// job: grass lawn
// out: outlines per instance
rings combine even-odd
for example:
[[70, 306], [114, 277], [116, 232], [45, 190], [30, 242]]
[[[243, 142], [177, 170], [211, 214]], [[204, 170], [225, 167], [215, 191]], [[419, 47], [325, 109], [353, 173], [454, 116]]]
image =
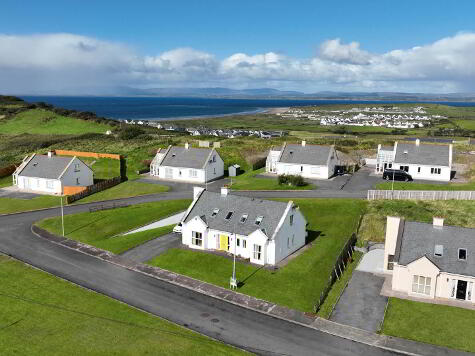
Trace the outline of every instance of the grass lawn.
[[[8, 198], [4, 197], [0, 198], [0, 214], [4, 214], [20, 212], [25, 211], [34, 210], [53, 207], [60, 206], [60, 197], [54, 196], [48, 196], [44, 195], [46, 196], [41, 196], [30, 199], [26, 199]], [[63, 197], [63, 203], [65, 200]]]
[[382, 333], [393, 336], [444, 346], [469, 352], [475, 352], [475, 310], [470, 310], [449, 306], [424, 303], [394, 298], [390, 298], [388, 307], [382, 329]]
[[[191, 199], [163, 201], [142, 204], [121, 208], [109, 210], [105, 210], [91, 213], [87, 212], [64, 216], [65, 232], [66, 237], [72, 239], [100, 248], [104, 249], [117, 253], [122, 252], [135, 246], [153, 237], [146, 235], [145, 236], [115, 237], [117, 235], [143, 225], [156, 221], [184, 210], [189, 206]], [[37, 225], [57, 235], [61, 235], [61, 216], [39, 221]], [[164, 234], [169, 230], [164, 229]]]
[[[316, 301], [327, 282], [335, 261], [343, 246], [352, 233], [356, 230], [360, 216], [364, 211], [366, 202], [362, 200], [344, 199], [294, 199], [295, 203], [299, 205], [309, 224], [309, 236], [315, 239], [311, 247], [292, 260], [283, 268], [273, 271], [256, 266], [243, 263], [237, 263], [236, 270], [238, 280], [244, 284], [237, 291], [303, 311], [312, 312]], [[151, 260], [149, 264], [156, 266], [224, 287], [229, 287], [229, 279], [232, 273], [232, 259], [203, 252], [181, 249], [170, 249], [165, 253]], [[335, 212], [338, 212], [339, 224], [335, 224]]]
[[79, 287], [7, 257], [0, 255], [0, 283], [2, 287], [0, 295], [0, 325], [1, 329], [0, 348], [3, 355], [136, 355], [155, 354], [182, 355], [195, 354], [218, 355], [239, 355], [244, 353], [154, 316], [136, 309], [105, 296]]
[[[394, 190], [431, 190], [444, 191], [448, 190], [453, 191], [464, 191], [475, 190], [475, 182], [467, 183], [459, 183], [437, 184], [418, 183], [412, 182], [394, 182]], [[385, 190], [391, 190], [392, 186], [392, 182], [384, 182], [376, 185], [376, 189]]]
[[12, 184], [12, 176], [10, 175], [5, 177], [0, 178], [0, 188], [5, 187], [11, 186]]
[[282, 185], [278, 184], [277, 178], [256, 178], [255, 175], [261, 174], [265, 172], [265, 167], [254, 171], [250, 170], [236, 177], [232, 177], [232, 184], [231, 188], [234, 190], [304, 190], [313, 189], [316, 187], [311, 184], [304, 186], [296, 186]]
[[368, 203], [367, 213], [364, 215], [358, 236], [361, 242], [368, 240], [373, 241], [383, 242], [385, 237], [386, 218], [388, 215], [404, 217], [407, 220], [431, 223], [434, 216], [441, 216], [445, 218], [445, 224], [473, 228], [475, 227], [475, 201], [458, 201], [454, 200], [442, 201], [421, 201], [399, 200], [382, 200], [378, 201], [372, 201]]
[[472, 120], [455, 120], [455, 123], [460, 127], [463, 129], [475, 131], [475, 119], [470, 119]]
[[351, 278], [352, 274], [354, 270], [357, 266], [361, 259], [363, 255], [363, 253], [354, 250], [353, 257], [353, 261], [348, 265], [340, 279], [335, 282], [320, 309], [317, 314], [321, 317], [327, 319], [330, 317], [334, 307], [337, 303], [347, 284]]
[[116, 199], [150, 194], [154, 194], [168, 191], [169, 187], [162, 185], [145, 183], [133, 181], [127, 181], [106, 190], [94, 194], [77, 201], [77, 203], [85, 203], [106, 200]]
[[93, 170], [95, 179], [109, 179], [120, 175], [120, 161], [115, 159], [103, 158], [98, 159], [82, 157], [77, 157], [85, 163]]
[[112, 128], [111, 126], [97, 123], [92, 121], [87, 121], [74, 118], [66, 117], [59, 115], [47, 110], [41, 109], [32, 109], [20, 113], [8, 120], [5, 119], [0, 121], [0, 131], [4, 134], [21, 134], [25, 133], [34, 134], [46, 134], [44, 135], [59, 134], [63, 135], [72, 134], [95, 133], [104, 133]]

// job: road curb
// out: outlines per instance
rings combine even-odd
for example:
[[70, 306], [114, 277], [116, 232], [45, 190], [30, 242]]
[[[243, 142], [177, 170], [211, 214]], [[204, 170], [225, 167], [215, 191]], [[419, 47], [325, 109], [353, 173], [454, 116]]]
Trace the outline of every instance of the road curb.
[[[31, 230], [33, 234], [48, 241], [132, 271], [140, 273], [145, 275], [204, 295], [278, 319], [352, 341], [396, 353], [411, 356], [423, 355], [423, 354], [410, 351], [419, 345], [430, 346], [432, 352], [426, 355], [445, 355], [449, 349], [437, 346], [377, 334], [353, 327], [341, 324], [285, 307], [260, 299], [236, 292], [163, 269], [156, 267], [142, 264], [112, 253], [80, 242], [52, 234], [36, 225], [32, 225]], [[406, 349], [390, 346], [391, 343], [401, 343], [406, 344]]]

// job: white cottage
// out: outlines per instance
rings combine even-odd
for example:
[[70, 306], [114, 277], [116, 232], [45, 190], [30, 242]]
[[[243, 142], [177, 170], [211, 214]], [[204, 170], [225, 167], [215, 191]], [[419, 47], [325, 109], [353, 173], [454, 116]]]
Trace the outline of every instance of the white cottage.
[[299, 175], [305, 178], [314, 179], [327, 179], [331, 177], [335, 174], [336, 167], [341, 164], [334, 146], [307, 145], [305, 140], [300, 144], [284, 144], [282, 148], [278, 149], [274, 148], [270, 150], [266, 162], [266, 172], [280, 175], [284, 174]]
[[240, 196], [229, 194], [228, 188], [222, 188], [221, 193], [212, 192], [195, 187], [193, 201], [182, 219], [182, 243], [193, 249], [204, 250], [218, 250], [228, 252], [249, 260], [253, 263], [261, 265], [274, 265], [289, 255], [305, 245], [307, 222], [297, 206], [291, 200], [287, 203]]
[[401, 143], [395, 142], [394, 147], [384, 147], [378, 144], [378, 151], [375, 172], [381, 175], [386, 168], [403, 170], [409, 173], [413, 179], [441, 181], [450, 181], [452, 172], [453, 149], [452, 144], [447, 145], [431, 144], [422, 144], [418, 138], [414, 143]]
[[224, 163], [218, 152], [214, 148], [210, 149], [206, 148], [192, 148], [187, 142], [184, 147], [170, 146], [166, 149], [159, 149], [150, 166], [150, 175], [164, 179], [184, 182], [203, 183], [215, 180], [224, 175]]
[[387, 217], [386, 237], [384, 259], [384, 272], [392, 275], [392, 290], [414, 297], [430, 299], [440, 298], [464, 301], [474, 304], [475, 262], [475, 229], [444, 225], [444, 219], [435, 217], [432, 224], [416, 222], [407, 222], [398, 217]]
[[86, 187], [94, 184], [93, 171], [83, 162], [78, 157], [57, 156], [52, 152], [48, 152], [48, 155], [40, 155], [34, 154], [30, 157], [25, 159], [13, 174], [13, 184], [17, 186], [21, 190], [60, 195], [80, 191], [80, 187]]

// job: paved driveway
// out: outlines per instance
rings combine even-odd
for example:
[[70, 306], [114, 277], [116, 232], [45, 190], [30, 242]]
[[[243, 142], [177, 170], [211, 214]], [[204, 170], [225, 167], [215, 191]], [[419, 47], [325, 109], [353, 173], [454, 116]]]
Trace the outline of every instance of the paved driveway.
[[170, 248], [179, 247], [181, 243], [181, 234], [170, 233], [157, 238], [156, 238], [127, 251], [120, 255], [124, 257], [134, 260], [134, 261], [143, 263], [165, 252]]
[[10, 198], [21, 199], [28, 200], [42, 195], [38, 194], [29, 192], [23, 192], [19, 190], [16, 186], [11, 186], [0, 189], [0, 197], [5, 198]]
[[372, 332], [378, 331], [384, 316], [384, 313], [388, 298], [380, 295], [381, 288], [384, 282], [384, 277], [378, 276], [371, 273], [359, 271], [354, 271], [351, 279], [348, 285], [344, 291], [331, 316], [330, 320], [362, 329]]

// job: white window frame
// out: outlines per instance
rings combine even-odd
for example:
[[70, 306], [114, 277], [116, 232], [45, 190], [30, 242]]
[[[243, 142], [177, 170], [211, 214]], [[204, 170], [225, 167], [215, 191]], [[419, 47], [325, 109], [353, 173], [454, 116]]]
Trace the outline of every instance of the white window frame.
[[242, 248], [245, 248], [243, 249], [247, 248], [247, 240], [243, 239], [242, 238], [243, 245], [242, 243]]
[[189, 172], [189, 177], [192, 178], [197, 178], [198, 174], [198, 171], [195, 169], [190, 169]]
[[193, 231], [192, 232], [192, 245], [202, 247], [203, 243], [203, 235], [201, 232]]
[[256, 260], [261, 260], [262, 254], [262, 246], [257, 244], [254, 244], [253, 247], [253, 259]]
[[76, 178], [76, 185], [80, 185], [80, 180], [79, 179], [81, 178], [77, 177]]
[[413, 275], [412, 288], [412, 293], [420, 294], [425, 295], [430, 295], [431, 287], [431, 281], [432, 281], [431, 277], [420, 276], [418, 275]]
[[433, 167], [431, 169], [431, 174], [433, 174], [440, 175], [441, 173], [441, 168], [437, 168]]
[[75, 172], [79, 172], [80, 170], [80, 164], [79, 163], [75, 163], [75, 167], [74, 170]]
[[49, 189], [54, 189], [54, 180], [46, 180], [46, 188]]
[[289, 222], [291, 227], [293, 225], [294, 215], [292, 215], [294, 214], [290, 215]]

